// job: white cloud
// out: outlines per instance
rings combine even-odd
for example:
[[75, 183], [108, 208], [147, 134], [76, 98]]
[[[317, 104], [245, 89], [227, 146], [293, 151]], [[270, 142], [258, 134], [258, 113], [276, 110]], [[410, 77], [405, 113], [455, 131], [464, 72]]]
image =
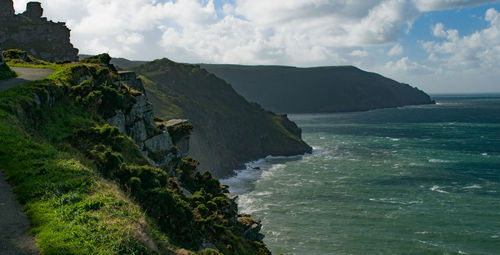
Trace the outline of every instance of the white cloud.
[[429, 67], [410, 60], [409, 57], [405, 56], [400, 59], [396, 62], [390, 61], [385, 64], [385, 72], [388, 73], [392, 73], [392, 74], [403, 71], [408, 73], [415, 74], [429, 74], [433, 72], [433, 70]]
[[420, 11], [424, 12], [438, 10], [466, 7], [480, 5], [482, 4], [498, 2], [498, 0], [413, 0], [414, 3]]
[[363, 50], [355, 50], [351, 52], [350, 55], [356, 57], [365, 57], [369, 55], [369, 53], [367, 51]]
[[398, 43], [399, 44], [396, 44], [391, 48], [387, 54], [387, 55], [392, 56], [397, 56], [403, 54], [404, 49], [403, 46]]
[[458, 31], [453, 29], [445, 30], [444, 25], [440, 23], [436, 24], [432, 29], [434, 36], [440, 39], [444, 39], [444, 41], [432, 41], [422, 42], [422, 46], [429, 53], [429, 58], [440, 63], [440, 68], [445, 70], [462, 72], [466, 70], [482, 69], [483, 70], [494, 70], [500, 68], [500, 13], [494, 9], [489, 9], [485, 14], [485, 20], [489, 22], [489, 26], [484, 29], [462, 37], [459, 35]]
[[[41, 0], [46, 16], [53, 20], [66, 22], [72, 30], [72, 41], [81, 53], [97, 54], [105, 51], [115, 56], [137, 59], [150, 59], [168, 57], [180, 62], [201, 62], [255, 64], [280, 64], [306, 66], [355, 64], [373, 70], [382, 70], [386, 75], [397, 69], [398, 75], [430, 73], [441, 70], [453, 70], [496, 67], [499, 61], [500, 23], [499, 13], [491, 8], [483, 18], [490, 23], [488, 28], [469, 35], [462, 36], [457, 29], [446, 29], [442, 23], [435, 24], [431, 29], [436, 39], [420, 43], [428, 54], [427, 59], [401, 57], [410, 53], [399, 43], [404, 35], [409, 32], [415, 20], [424, 12], [472, 6], [500, 1], [496, 0], [299, 0], [239, 0], [223, 1], [224, 5], [217, 7], [212, 0]], [[14, 0], [17, 11], [22, 12], [27, 0]], [[389, 58], [396, 56], [399, 60], [387, 62]], [[387, 52], [388, 45], [393, 47]]]

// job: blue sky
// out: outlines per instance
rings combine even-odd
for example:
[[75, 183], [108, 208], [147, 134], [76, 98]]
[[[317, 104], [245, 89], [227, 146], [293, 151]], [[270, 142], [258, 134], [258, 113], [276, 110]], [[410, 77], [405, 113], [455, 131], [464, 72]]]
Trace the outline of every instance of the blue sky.
[[[41, 0], [48, 18], [57, 21], [66, 21], [72, 32], [72, 42], [82, 53], [93, 54], [108, 52], [113, 56], [144, 60], [166, 57], [179, 62], [198, 63], [263, 64], [303, 66], [354, 65], [366, 70], [380, 73], [393, 79], [419, 87], [430, 93], [469, 93], [500, 92], [499, 80], [500, 54], [500, 1], [496, 0], [259, 0], [54, 0]], [[21, 13], [28, 0], [14, 0], [16, 10]]]

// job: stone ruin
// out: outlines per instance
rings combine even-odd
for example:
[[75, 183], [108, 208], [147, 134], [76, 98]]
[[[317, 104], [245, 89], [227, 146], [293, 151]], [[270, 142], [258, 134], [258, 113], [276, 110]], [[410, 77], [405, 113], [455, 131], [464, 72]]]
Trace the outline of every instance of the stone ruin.
[[66, 26], [64, 22], [57, 22], [48, 21], [43, 15], [43, 9], [40, 2], [29, 2], [24, 13], [16, 15], [13, 5], [13, 0], [0, 0], [0, 43], [3, 44], [4, 49], [17, 49], [24, 50], [37, 58], [52, 62], [61, 61], [78, 61], [78, 49], [74, 48], [70, 41], [70, 31]]

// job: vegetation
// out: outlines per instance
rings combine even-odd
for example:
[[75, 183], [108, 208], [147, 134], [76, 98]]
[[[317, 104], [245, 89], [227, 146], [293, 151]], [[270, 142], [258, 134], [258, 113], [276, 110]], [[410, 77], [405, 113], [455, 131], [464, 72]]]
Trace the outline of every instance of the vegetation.
[[15, 49], [9, 49], [3, 51], [3, 55], [5, 59], [9, 66], [24, 67], [41, 68], [45, 68], [56, 69], [61, 67], [61, 65], [44, 61], [36, 58], [30, 55], [26, 51]]
[[169, 127], [168, 126], [168, 131], [172, 138], [173, 143], [175, 144], [183, 137], [190, 134], [194, 128], [194, 127], [192, 124], [188, 123], [184, 123], [182, 124], [176, 125]]
[[[43, 254], [255, 254], [270, 254], [262, 243], [254, 242], [243, 237], [243, 229], [232, 220], [237, 213], [225, 197], [218, 181], [209, 173], [199, 174], [197, 170], [198, 162], [191, 158], [183, 159], [178, 166], [178, 175], [169, 176], [164, 170], [151, 166], [131, 138], [126, 136], [115, 127], [108, 126], [104, 121], [115, 110], [128, 110], [134, 103], [134, 97], [126, 87], [120, 88], [116, 83], [119, 77], [109, 64], [108, 57], [101, 55], [86, 63], [54, 64], [56, 71], [46, 79], [29, 83], [0, 93], [0, 167], [6, 174], [18, 198], [32, 222], [33, 230]], [[201, 243], [209, 242], [216, 246], [221, 253], [211, 249], [200, 249]], [[185, 132], [189, 127], [183, 127], [177, 132]], [[185, 188], [193, 195], [185, 195]]]
[[271, 113], [264, 110], [257, 104], [249, 103], [232, 89], [231, 85], [196, 65], [179, 64], [167, 59], [161, 59], [140, 66], [133, 69], [140, 74], [150, 99], [155, 106], [155, 114], [164, 119], [170, 119], [174, 118], [187, 119], [195, 126], [191, 139], [196, 146], [190, 147], [190, 153], [201, 162], [201, 167], [211, 169], [216, 176], [221, 176], [231, 174], [232, 170], [242, 166], [246, 162], [270, 155], [283, 156], [302, 154], [312, 151], [310, 147], [301, 140], [301, 130], [285, 116]]
[[15, 78], [17, 75], [14, 71], [9, 68], [5, 63], [1, 64], [0, 65], [0, 80], [8, 79], [13, 78]]
[[366, 72], [351, 66], [301, 68], [278, 66], [250, 66], [228, 65], [215, 65], [203, 64], [202, 67], [222, 78], [233, 85], [234, 89], [248, 100], [259, 103], [266, 109], [277, 112], [284, 113], [342, 112], [355, 111], [361, 111], [379, 108], [397, 107], [406, 105], [427, 104], [432, 103], [430, 97], [423, 92], [406, 84], [400, 83], [377, 74]]

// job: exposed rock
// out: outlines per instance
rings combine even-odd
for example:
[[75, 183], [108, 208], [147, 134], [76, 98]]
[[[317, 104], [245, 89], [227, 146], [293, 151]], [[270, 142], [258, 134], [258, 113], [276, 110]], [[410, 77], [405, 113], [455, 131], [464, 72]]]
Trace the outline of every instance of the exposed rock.
[[126, 133], [126, 121], [124, 113], [120, 110], [118, 111], [117, 111], [115, 116], [107, 120], [107, 123], [113, 126], [115, 126], [119, 128], [121, 132]]
[[139, 121], [135, 122], [131, 129], [127, 132], [132, 139], [138, 144], [142, 151], [143, 148], [144, 150], [144, 142], [147, 138], [147, 133], [144, 122], [142, 121]]
[[[141, 80], [137, 78], [135, 72], [118, 72], [121, 80], [114, 84], [120, 88], [124, 85], [137, 91], [136, 102], [126, 113], [120, 110], [112, 117], [106, 120], [108, 124], [118, 127], [120, 131], [131, 137], [138, 145], [144, 154], [150, 161], [153, 165], [164, 168], [172, 171], [176, 164], [183, 157], [187, 156], [189, 152], [189, 134], [180, 138], [176, 145], [173, 143], [172, 138], [168, 131], [168, 127], [172, 125], [179, 125], [187, 123], [187, 120], [175, 120], [164, 122], [157, 126], [153, 113], [153, 105], [149, 102], [144, 90], [144, 87]], [[79, 80], [89, 79], [84, 74]]]
[[[190, 144], [190, 135], [187, 135], [183, 137], [174, 142], [177, 147], [181, 156], [184, 157], [188, 156], [189, 152]], [[173, 119], [163, 123], [164, 127], [164, 128], [168, 130], [168, 128], [177, 126], [189, 123], [189, 121], [185, 119]]]
[[238, 217], [237, 222], [238, 225], [244, 229], [245, 229], [243, 235], [248, 239], [252, 241], [258, 241], [258, 242], [262, 241], [265, 236], [264, 235], [260, 233], [260, 231], [262, 227], [261, 221], [258, 221], [252, 218], [247, 215], [240, 215], [244, 217]]
[[44, 60], [53, 62], [63, 60], [78, 61], [78, 49], [74, 48], [70, 41], [70, 31], [63, 22], [56, 23], [51, 21], [47, 21], [47, 18], [42, 18], [43, 12], [42, 5], [38, 2], [29, 2], [27, 5], [27, 10], [22, 14], [15, 15], [12, 0], [0, 0], [0, 19], [1, 23], [0, 30], [0, 43], [3, 43], [5, 49], [19, 49], [27, 51], [31, 55]]
[[140, 92], [145, 95], [146, 95], [146, 93], [143, 85], [141, 80], [137, 78], [137, 76], [135, 72], [129, 71], [119, 71], [118, 73], [122, 81], [128, 86]]
[[173, 146], [173, 144], [169, 134], [166, 132], [148, 139], [144, 141], [145, 148], [146, 150], [151, 151], [159, 152], [163, 152], [167, 153]]

